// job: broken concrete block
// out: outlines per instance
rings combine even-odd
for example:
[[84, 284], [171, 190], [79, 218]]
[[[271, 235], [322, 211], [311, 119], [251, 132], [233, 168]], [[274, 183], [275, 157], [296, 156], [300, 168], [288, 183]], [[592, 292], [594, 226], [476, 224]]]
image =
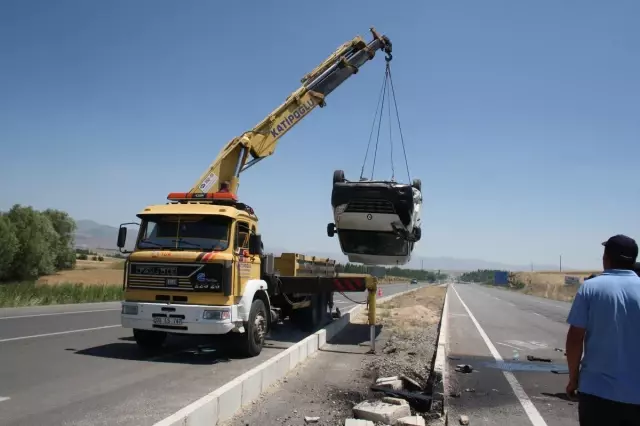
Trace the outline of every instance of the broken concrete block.
[[320, 419], [320, 417], [307, 416], [306, 415], [304, 419], [306, 423], [317, 423]]
[[402, 380], [397, 379], [399, 380], [387, 381], [376, 384], [380, 387], [388, 388], [394, 390], [402, 390], [403, 388], [403, 384]]
[[468, 416], [464, 415], [460, 415], [460, 417], [459, 421], [461, 425], [469, 425], [469, 420]]
[[354, 406], [353, 411], [356, 418], [390, 425], [400, 418], [407, 417], [411, 415], [409, 404], [404, 400], [397, 398], [385, 398], [381, 401], [364, 401]]
[[424, 418], [420, 416], [407, 416], [409, 417], [404, 417], [397, 420], [395, 424], [397, 426], [426, 426], [426, 422]]
[[345, 426], [375, 426], [373, 422], [367, 420], [355, 419], [350, 418], [345, 420]]
[[398, 405], [408, 405], [408, 402], [405, 400], [400, 398], [392, 397], [384, 397], [383, 396], [382, 401], [389, 404]]
[[376, 384], [380, 384], [384, 382], [388, 382], [393, 381], [400, 379], [400, 377], [398, 376], [392, 376], [388, 377], [385, 377], [379, 378], [376, 380]]

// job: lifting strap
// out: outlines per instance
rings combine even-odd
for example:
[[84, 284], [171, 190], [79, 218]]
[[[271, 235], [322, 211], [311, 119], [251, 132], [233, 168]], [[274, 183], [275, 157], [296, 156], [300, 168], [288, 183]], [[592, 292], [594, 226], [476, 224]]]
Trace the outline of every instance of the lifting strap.
[[391, 97], [393, 100], [393, 104], [395, 112], [408, 177], [408, 183], [411, 184], [411, 178], [403, 135], [400, 121], [398, 108], [391, 73], [390, 62], [391, 58], [386, 58], [386, 64], [384, 77], [378, 100], [378, 102], [372, 125], [365, 155], [361, 170], [360, 180], [364, 180], [364, 171], [368, 157], [374, 131], [377, 123], [376, 140], [373, 155], [373, 160], [370, 179], [373, 180], [379, 143], [382, 118], [386, 100], [389, 132], [390, 154], [392, 176], [390, 180], [395, 181], [395, 171], [393, 153], [393, 138], [391, 122]]

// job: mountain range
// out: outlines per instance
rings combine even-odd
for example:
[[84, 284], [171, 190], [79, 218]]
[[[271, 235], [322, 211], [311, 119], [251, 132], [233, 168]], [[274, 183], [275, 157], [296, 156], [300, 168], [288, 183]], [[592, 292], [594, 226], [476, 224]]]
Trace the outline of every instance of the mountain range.
[[[530, 265], [512, 265], [499, 262], [474, 259], [447, 257], [428, 257], [414, 256], [408, 264], [403, 267], [414, 269], [440, 270], [444, 272], [467, 271], [472, 271], [480, 269], [494, 269], [514, 271], [529, 271], [533, 266], [533, 270], [542, 271], [556, 270], [558, 266], [538, 264]], [[76, 247], [97, 250], [107, 250], [111, 251], [115, 249], [118, 231], [117, 227], [101, 224], [91, 220], [77, 220], [76, 241]], [[304, 254], [334, 259], [341, 263], [346, 263], [348, 258], [338, 251], [334, 252], [311, 252], [305, 251]], [[266, 251], [279, 255], [279, 253], [296, 251], [280, 247], [267, 247]], [[130, 234], [127, 243], [127, 248], [132, 249], [135, 236]]]

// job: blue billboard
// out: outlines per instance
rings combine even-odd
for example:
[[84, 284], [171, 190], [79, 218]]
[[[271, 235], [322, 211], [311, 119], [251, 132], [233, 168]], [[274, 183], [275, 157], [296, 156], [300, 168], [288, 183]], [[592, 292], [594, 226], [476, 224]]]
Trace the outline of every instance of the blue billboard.
[[494, 285], [501, 286], [508, 286], [508, 272], [506, 271], [495, 271], [494, 276]]

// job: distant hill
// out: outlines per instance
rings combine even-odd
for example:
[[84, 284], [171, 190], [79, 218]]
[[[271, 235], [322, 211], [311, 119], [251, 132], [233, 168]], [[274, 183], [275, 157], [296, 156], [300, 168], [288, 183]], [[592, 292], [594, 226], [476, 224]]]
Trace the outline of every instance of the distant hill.
[[[440, 270], [444, 272], [455, 272], [474, 271], [480, 269], [496, 269], [514, 271], [531, 271], [531, 265], [512, 265], [496, 262], [477, 259], [468, 259], [448, 257], [425, 257], [415, 256], [405, 267], [416, 269]], [[77, 220], [76, 244], [77, 248], [96, 249], [115, 249], [118, 231], [117, 227], [101, 224], [91, 220]], [[309, 251], [287, 249], [267, 246], [266, 251], [278, 255], [284, 252], [299, 252], [315, 256], [334, 259], [341, 263], [347, 263], [347, 258], [337, 250], [333, 252]], [[543, 271], [556, 270], [559, 265], [543, 265], [533, 264], [534, 271]], [[132, 249], [135, 237], [132, 231], [127, 238], [127, 248]], [[569, 271], [571, 267], [565, 267]]]

